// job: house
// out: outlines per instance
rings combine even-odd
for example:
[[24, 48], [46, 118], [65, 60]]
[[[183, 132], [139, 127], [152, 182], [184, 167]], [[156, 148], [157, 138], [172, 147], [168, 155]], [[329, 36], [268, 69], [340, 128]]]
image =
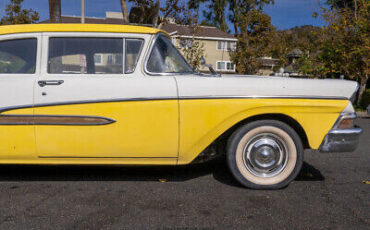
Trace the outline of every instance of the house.
[[279, 61], [279, 59], [275, 59], [271, 57], [263, 57], [259, 59], [260, 63], [261, 63], [261, 67], [259, 69], [257, 73], [257, 75], [269, 76], [274, 74], [274, 68], [278, 65]]
[[[200, 26], [200, 27], [195, 36], [194, 34], [194, 39], [202, 44], [204, 48], [204, 57], [207, 64], [211, 64], [216, 71], [224, 73], [235, 73], [235, 66], [232, 62], [229, 53], [236, 49], [237, 39], [232, 35], [222, 31], [216, 27]], [[186, 47], [191, 47], [191, 43], [193, 35], [192, 30], [188, 26], [176, 24], [170, 20], [169, 24], [162, 25], [161, 29], [165, 31], [170, 35], [175, 46], [180, 49]], [[123, 17], [121, 12], [106, 12], [105, 18], [89, 17], [84, 19], [86, 23], [101, 24], [123, 24]], [[81, 20], [80, 16], [62, 16], [62, 23], [80, 23]], [[209, 71], [207, 67], [199, 69], [203, 72], [207, 72]], [[102, 56], [102, 62], [106, 62], [108, 57]], [[97, 61], [100, 61], [100, 57], [96, 57]], [[48, 19], [47, 21], [43, 21], [43, 23], [49, 22]]]
[[292, 77], [300, 77], [302, 76], [299, 72], [297, 64], [297, 60], [301, 57], [302, 57], [303, 53], [300, 49], [296, 48], [295, 48], [286, 55], [289, 61], [289, 64], [284, 68], [285, 70], [284, 72], [288, 74]]
[[[196, 34], [194, 35], [193, 31], [189, 26], [176, 24], [172, 22], [164, 25], [160, 28], [167, 32], [171, 36], [173, 44], [180, 50], [184, 48], [191, 47], [192, 40], [193, 36], [194, 36], [194, 40], [199, 42], [203, 44], [204, 50], [204, 57], [207, 64], [211, 64], [216, 71], [224, 73], [235, 73], [235, 65], [231, 62], [230, 52], [236, 50], [237, 40], [234, 36], [219, 29], [215, 27], [204, 26], [200, 26], [197, 30]], [[203, 72], [208, 72], [208, 67], [199, 69]]]

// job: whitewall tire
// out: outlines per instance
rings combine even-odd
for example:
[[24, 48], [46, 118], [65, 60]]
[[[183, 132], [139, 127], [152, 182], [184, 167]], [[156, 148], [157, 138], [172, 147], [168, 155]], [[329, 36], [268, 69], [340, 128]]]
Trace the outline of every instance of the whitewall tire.
[[303, 160], [303, 147], [302, 142], [296, 131], [283, 122], [272, 120], [262, 120], [249, 123], [241, 127], [233, 133], [228, 142], [227, 147], [227, 155], [228, 165], [235, 178], [243, 185], [249, 188], [258, 189], [278, 189], [287, 186], [298, 174], [302, 166]]

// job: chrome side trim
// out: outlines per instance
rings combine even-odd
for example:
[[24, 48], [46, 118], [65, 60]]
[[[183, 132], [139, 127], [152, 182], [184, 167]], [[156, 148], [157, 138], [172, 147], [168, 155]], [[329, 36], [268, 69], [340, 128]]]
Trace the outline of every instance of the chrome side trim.
[[12, 106], [0, 108], [0, 113], [18, 109], [24, 109], [36, 107], [61, 106], [66, 105], [82, 104], [105, 103], [124, 102], [147, 101], [175, 100], [201, 100], [224, 99], [282, 99], [296, 99], [329, 100], [348, 100], [347, 98], [339, 97], [333, 97], [329, 96], [325, 97], [317, 96], [184, 96], [182, 97], [157, 97], [135, 98], [124, 98], [110, 99], [90, 100], [72, 101], [66, 102], [44, 103], [37, 104], [33, 105], [26, 105]]
[[340, 135], [357, 135], [361, 134], [363, 130], [361, 128], [357, 127], [358, 128], [348, 129], [337, 129], [329, 131], [328, 135], [329, 134]]
[[0, 126], [3, 125], [51, 125], [74, 126], [88, 126], [107, 125], [116, 122], [115, 120], [109, 118], [97, 116], [82, 116], [60, 115], [0, 115]]
[[227, 95], [215, 96], [211, 95], [213, 96], [183, 96], [178, 98], [181, 100], [192, 99], [196, 100], [209, 99], [313, 99], [334, 100], [347, 100], [349, 99], [345, 97], [325, 96], [313, 96], [293, 95], [287, 95], [267, 96], [259, 96], [255, 95], [247, 96], [239, 96]]

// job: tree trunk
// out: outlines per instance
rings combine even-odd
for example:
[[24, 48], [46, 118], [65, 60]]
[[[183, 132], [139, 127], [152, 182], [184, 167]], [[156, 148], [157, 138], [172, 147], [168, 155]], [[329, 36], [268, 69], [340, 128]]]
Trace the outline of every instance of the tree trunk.
[[155, 9], [154, 9], [155, 11], [153, 15], [152, 23], [153, 27], [159, 27], [158, 22], [159, 13], [160, 9], [160, 1], [158, 0], [157, 1], [155, 5]]
[[123, 17], [123, 22], [124, 24], [128, 24], [129, 22], [128, 12], [126, 0], [120, 0], [121, 4], [122, 11]]
[[55, 23], [60, 23], [62, 22], [61, 17], [61, 0], [49, 0], [49, 8], [50, 22]]
[[359, 92], [357, 100], [357, 105], [361, 105], [360, 104], [362, 100], [363, 94], [365, 92], [368, 79], [369, 76], [366, 73], [366, 75], [360, 78], [360, 85]]

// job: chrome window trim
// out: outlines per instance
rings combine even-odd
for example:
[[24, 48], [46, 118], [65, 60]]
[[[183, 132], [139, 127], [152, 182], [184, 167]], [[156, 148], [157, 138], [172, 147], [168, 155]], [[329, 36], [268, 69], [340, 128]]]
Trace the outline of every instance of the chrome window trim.
[[[123, 70], [124, 68], [124, 74], [131, 74], [135, 73], [137, 65], [138, 65], [140, 58], [141, 57], [145, 42], [146, 41], [142, 38], [125, 38], [124, 41], [125, 39], [124, 48], [124, 58], [123, 56], [124, 61], [124, 65]], [[132, 72], [126, 72], [125, 64], [127, 48], [126, 46], [127, 44], [127, 40], [138, 40], [142, 41], [142, 42], [139, 53], [138, 54], [138, 55], [134, 68]]]
[[123, 45], [122, 56], [126, 55], [125, 54], [125, 41], [126, 37], [121, 36], [123, 35], [118, 34], [115, 36], [107, 36], [103, 35], [97, 36], [94, 35], [99, 33], [90, 33], [90, 35], [86, 33], [82, 33], [81, 37], [73, 33], [69, 34], [69, 32], [66, 34], [62, 32], [58, 35], [59, 32], [56, 33], [51, 33], [51, 35], [45, 35], [45, 39], [47, 40], [47, 43], [42, 45], [45, 46], [46, 52], [46, 65], [42, 68], [45, 68], [45, 73], [43, 73], [44, 76], [53, 77], [53, 76], [60, 77], [58, 76], [75, 78], [76, 76], [81, 77], [105, 77], [108, 75], [115, 76], [119, 77], [124, 75], [125, 71], [124, 60], [124, 56], [123, 59], [122, 57], [123, 61], [122, 73], [106, 73], [102, 74], [96, 73], [93, 74], [89, 73], [79, 73], [75, 74], [67, 73], [50, 73], [49, 70], [49, 66], [50, 44], [50, 40], [53, 38], [97, 38], [102, 39], [107, 38], [118, 39], [122, 39]]
[[124, 75], [126, 71], [125, 65], [126, 59], [126, 40], [124, 37], [122, 42], [123, 42], [122, 58], [122, 75]]
[[41, 33], [36, 32], [38, 33], [32, 33], [12, 34], [2, 35], [1, 39], [0, 37], [0, 42], [7, 41], [17, 40], [32, 39], [36, 39], [36, 58], [35, 69], [34, 73], [0, 73], [0, 77], [6, 76], [6, 77], [10, 76], [15, 77], [21, 76], [19, 77], [30, 77], [30, 76], [34, 77], [38, 77], [40, 73], [42, 45], [42, 42]]
[[[147, 69], [147, 65], [151, 54], [154, 47], [156, 40], [161, 36], [165, 36], [163, 37], [170, 39], [163, 33], [157, 33], [151, 41], [149, 45], [150, 46], [145, 58], [143, 68], [145, 74], [152, 76], [177, 76], [186, 75], [190, 75], [193, 73], [155, 73], [151, 72]], [[181, 53], [180, 54], [184, 61], [191, 67]], [[176, 49], [177, 49], [175, 46], [173, 47]]]

